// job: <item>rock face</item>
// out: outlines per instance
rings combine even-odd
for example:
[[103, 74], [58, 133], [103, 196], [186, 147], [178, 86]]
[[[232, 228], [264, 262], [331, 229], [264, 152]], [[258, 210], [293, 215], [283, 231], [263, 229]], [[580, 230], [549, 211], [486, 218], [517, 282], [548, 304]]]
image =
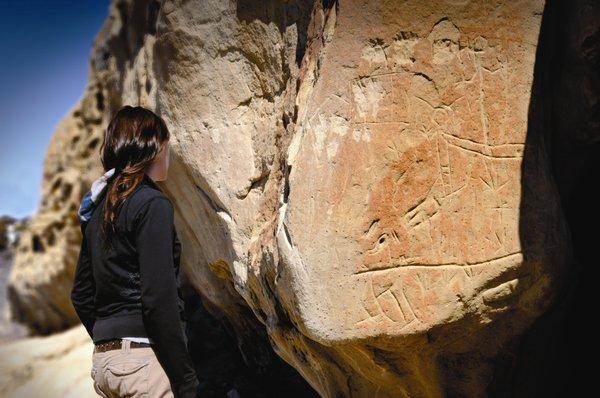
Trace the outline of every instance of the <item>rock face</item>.
[[538, 81], [535, 74], [545, 1], [423, 1], [419, 2], [329, 1], [122, 1], [111, 4], [111, 14], [94, 42], [88, 87], [81, 100], [58, 127], [45, 164], [44, 199], [27, 238], [17, 253], [11, 296], [15, 316], [40, 331], [56, 330], [76, 321], [67, 297], [79, 245], [75, 211], [83, 191], [100, 171], [96, 149], [112, 113], [127, 104], [147, 106], [163, 116], [172, 132], [172, 163], [168, 181], [161, 185], [173, 201], [183, 249], [182, 268], [209, 311], [234, 333], [246, 362], [262, 366], [270, 347], [295, 368], [321, 396], [445, 396], [481, 396], [504, 366], [497, 358], [514, 350], [524, 332], [559, 300], [570, 277], [571, 245], [548, 155], [548, 139], [539, 112], [548, 112], [540, 105], [533, 107]]
[[15, 249], [14, 264], [9, 278], [8, 291], [8, 298], [10, 302], [10, 315], [14, 320], [27, 324], [34, 333], [46, 333], [63, 329], [77, 322], [77, 316], [70, 302], [69, 293], [72, 283], [81, 240], [77, 212], [79, 201], [101, 169], [97, 156], [102, 132], [99, 125], [101, 113], [95, 106], [88, 105], [89, 101], [85, 98], [72, 108], [59, 124], [49, 146], [45, 157], [41, 199], [38, 208], [38, 213], [29, 221], [27, 229], [21, 233], [18, 245]]

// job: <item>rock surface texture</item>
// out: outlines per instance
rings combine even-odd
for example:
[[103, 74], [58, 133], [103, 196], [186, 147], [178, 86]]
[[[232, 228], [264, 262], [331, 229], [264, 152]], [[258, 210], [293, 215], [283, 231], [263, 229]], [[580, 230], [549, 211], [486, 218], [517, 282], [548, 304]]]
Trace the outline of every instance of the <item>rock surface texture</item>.
[[[571, 277], [572, 247], [551, 165], [544, 104], [533, 101], [542, 94], [536, 74], [542, 27], [557, 28], [556, 15], [547, 22], [545, 1], [409, 1], [209, 0], [205, 1], [115, 1], [93, 46], [88, 87], [80, 100], [60, 124], [47, 154], [42, 205], [17, 253], [9, 292], [14, 316], [41, 332], [58, 330], [77, 321], [67, 299], [80, 239], [75, 212], [80, 198], [100, 169], [97, 150], [110, 115], [125, 104], [148, 106], [162, 116], [171, 130], [172, 161], [168, 181], [160, 184], [173, 201], [183, 250], [182, 269], [208, 310], [233, 333], [247, 363], [264, 364], [271, 346], [322, 396], [397, 397], [481, 396], [512, 365], [503, 360], [514, 352], [522, 335], [560, 299]], [[597, 7], [582, 1], [577, 11]], [[572, 40], [588, 40], [586, 33]]]

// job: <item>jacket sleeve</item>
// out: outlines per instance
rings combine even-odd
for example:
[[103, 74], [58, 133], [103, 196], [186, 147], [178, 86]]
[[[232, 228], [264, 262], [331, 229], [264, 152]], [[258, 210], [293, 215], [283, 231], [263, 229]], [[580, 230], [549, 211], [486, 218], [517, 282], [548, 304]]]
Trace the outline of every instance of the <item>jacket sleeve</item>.
[[83, 238], [75, 271], [74, 281], [70, 295], [72, 304], [80, 320], [86, 329], [91, 338], [93, 339], [93, 328], [95, 321], [95, 310], [94, 306], [95, 284], [89, 255], [87, 245], [87, 240], [85, 236], [85, 224], [81, 224], [81, 229]]
[[195, 397], [195, 390], [199, 383], [187, 346], [184, 324], [179, 312], [177, 282], [174, 265], [173, 247], [174, 231], [174, 210], [168, 198], [159, 196], [151, 199], [143, 205], [136, 217], [135, 236], [139, 259], [142, 309], [143, 318], [147, 333], [154, 341], [155, 351], [169, 378], [176, 398], [185, 397]]

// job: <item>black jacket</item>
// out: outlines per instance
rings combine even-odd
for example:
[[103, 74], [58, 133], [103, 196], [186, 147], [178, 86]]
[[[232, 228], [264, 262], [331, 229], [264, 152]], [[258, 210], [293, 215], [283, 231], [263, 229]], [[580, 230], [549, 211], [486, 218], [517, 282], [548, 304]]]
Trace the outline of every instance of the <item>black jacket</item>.
[[199, 383], [187, 346], [184, 306], [178, 277], [181, 247], [174, 224], [174, 209], [169, 199], [146, 173], [142, 182], [123, 204], [116, 218], [117, 234], [113, 240], [113, 248], [103, 250], [100, 233], [100, 223], [106, 196], [106, 189], [97, 199], [97, 205], [88, 221], [81, 224], [83, 238], [71, 294], [71, 301], [81, 321], [94, 342], [109, 339], [131, 336], [149, 337], [153, 340], [155, 352], [169, 378], [176, 397], [194, 397]]

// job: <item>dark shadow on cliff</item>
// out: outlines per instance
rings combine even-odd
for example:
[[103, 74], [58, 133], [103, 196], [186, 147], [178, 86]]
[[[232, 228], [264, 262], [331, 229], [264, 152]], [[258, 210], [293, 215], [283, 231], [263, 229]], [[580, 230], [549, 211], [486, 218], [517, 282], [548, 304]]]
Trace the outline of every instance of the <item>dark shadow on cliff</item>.
[[[245, 362], [237, 346], [236, 340], [221, 322], [216, 319], [207, 311], [198, 295], [190, 285], [183, 280], [182, 289], [186, 306], [188, 346], [202, 387], [203, 397], [226, 397], [230, 398], [265, 397], [319, 397], [295, 369], [282, 360], [275, 352], [271, 349], [268, 363], [258, 367]], [[266, 344], [257, 340], [256, 344]], [[266, 335], [264, 337], [268, 345], [268, 339]], [[251, 317], [251, 313], [244, 315]]]
[[537, 49], [522, 172], [522, 191], [520, 215], [520, 237], [525, 257], [529, 254], [536, 256], [541, 253], [526, 253], [528, 249], [535, 246], [531, 241], [532, 229], [540, 220], [535, 218], [544, 212], [535, 206], [545, 207], [554, 197], [535, 197], [553, 191], [554, 187], [546, 187], [538, 168], [541, 161], [551, 170], [552, 184], [556, 185], [563, 215], [568, 227], [572, 254], [565, 286], [552, 309], [539, 318], [519, 340], [514, 342], [515, 351], [498, 358], [494, 379], [488, 389], [489, 397], [549, 397], [586, 396], [583, 391], [593, 391], [595, 379], [592, 374], [595, 339], [592, 335], [597, 311], [593, 272], [596, 263], [595, 230], [600, 224], [595, 205], [594, 186], [600, 175], [599, 93], [600, 7], [595, 0], [547, 1], [544, 11]]

